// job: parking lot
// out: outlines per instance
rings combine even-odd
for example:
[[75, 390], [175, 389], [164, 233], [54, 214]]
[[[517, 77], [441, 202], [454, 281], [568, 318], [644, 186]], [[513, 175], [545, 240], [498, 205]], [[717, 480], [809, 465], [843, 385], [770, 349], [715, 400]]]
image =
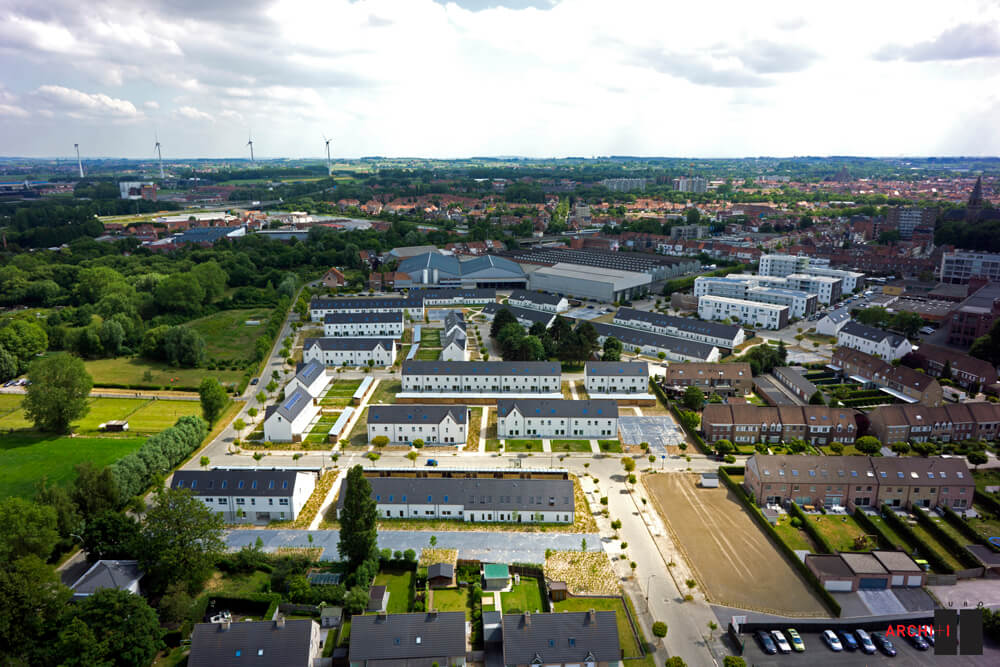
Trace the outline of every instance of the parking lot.
[[619, 416], [619, 428], [623, 443], [630, 445], [638, 445], [643, 442], [649, 442], [651, 453], [658, 455], [667, 454], [666, 445], [675, 446], [684, 442], [684, 433], [670, 416]]
[[904, 639], [890, 638], [897, 651], [897, 656], [892, 657], [879, 653], [867, 655], [859, 651], [834, 652], [829, 649], [818, 633], [799, 631], [807, 650], [802, 653], [767, 655], [761, 648], [760, 644], [752, 634], [742, 635], [745, 641], [743, 657], [748, 665], [762, 667], [791, 665], [830, 666], [887, 664], [888, 665], [975, 665], [1000, 665], [1000, 650], [992, 646], [986, 648], [982, 656], [935, 656], [932, 648], [927, 651], [919, 651]]

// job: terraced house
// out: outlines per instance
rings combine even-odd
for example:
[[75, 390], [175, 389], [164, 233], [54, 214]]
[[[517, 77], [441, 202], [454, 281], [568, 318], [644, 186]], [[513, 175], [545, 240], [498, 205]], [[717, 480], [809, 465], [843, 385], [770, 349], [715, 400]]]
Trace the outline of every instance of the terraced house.
[[672, 363], [667, 366], [663, 380], [663, 385], [681, 390], [691, 386], [697, 387], [707, 394], [715, 393], [721, 396], [743, 396], [752, 390], [752, 373], [748, 363]]
[[722, 438], [738, 444], [771, 443], [788, 442], [796, 437], [814, 446], [821, 446], [836, 442], [852, 444], [858, 435], [857, 417], [861, 414], [854, 409], [817, 406], [794, 406], [768, 407], [748, 405], [707, 404], [702, 415], [702, 429], [706, 442], [713, 444]]
[[443, 393], [501, 393], [512, 392], [526, 394], [557, 393], [561, 391], [561, 365], [557, 362], [514, 362], [442, 361], [408, 360], [402, 364], [402, 392]]
[[[454, 477], [368, 477], [379, 516], [386, 518], [441, 519], [476, 522], [551, 523], [573, 523], [575, 511], [573, 481], [568, 479], [517, 479]], [[342, 485], [337, 502], [337, 513], [342, 512], [346, 488]]]
[[946, 505], [960, 511], [971, 506], [975, 485], [964, 459], [935, 457], [799, 456], [772, 456], [757, 454], [747, 460], [743, 485], [759, 504], [782, 504], [790, 499], [798, 504], [829, 508], [837, 505], [852, 510], [856, 507], [879, 507], [882, 503], [895, 507], [931, 507]]
[[935, 406], [941, 404], [943, 393], [940, 384], [930, 375], [901, 365], [895, 366], [869, 354], [841, 346], [835, 352], [831, 364], [838, 368], [846, 379], [877, 387], [887, 394], [909, 403], [917, 402], [927, 405]]
[[922, 358], [927, 373], [936, 378], [944, 376], [946, 367], [951, 379], [963, 388], [970, 389], [979, 389], [984, 388], [997, 382], [997, 375], [996, 370], [989, 362], [947, 349], [926, 343], [922, 343], [916, 353], [918, 358]]
[[391, 366], [395, 361], [398, 349], [398, 341], [394, 338], [306, 338], [303, 345], [303, 360], [307, 362], [315, 360], [328, 366], [362, 366], [370, 364], [376, 366]]
[[948, 403], [940, 406], [906, 405], [881, 406], [873, 410], [868, 416], [870, 423], [870, 433], [886, 444], [896, 442], [947, 442], [967, 440], [978, 440], [995, 441], [1000, 431], [1000, 405], [984, 402], [968, 402], [959, 404]]
[[466, 442], [469, 410], [465, 405], [427, 405], [399, 404], [397, 405], [370, 405], [368, 409], [367, 422], [368, 439], [370, 443], [375, 437], [386, 436], [391, 444], [408, 445], [418, 438], [428, 445], [460, 445]]
[[423, 298], [410, 296], [405, 298], [392, 297], [384, 298], [313, 298], [310, 302], [310, 317], [313, 322], [323, 322], [326, 315], [336, 313], [405, 313], [416, 319], [424, 319], [424, 307]]
[[535, 438], [605, 438], [618, 437], [618, 401], [607, 399], [573, 400], [523, 399], [507, 400], [497, 400], [497, 433], [500, 438], [530, 437]]
[[901, 358], [913, 350], [908, 340], [903, 336], [865, 325], [852, 320], [844, 325], [837, 335], [837, 342], [838, 346], [850, 348], [890, 361]]
[[585, 366], [585, 389], [589, 395], [649, 393], [649, 371], [647, 362], [625, 362], [603, 361], [601, 362], [587, 362]]
[[344, 312], [326, 314], [323, 319], [324, 327], [324, 336], [329, 337], [402, 337], [405, 326], [404, 316], [402, 312], [355, 313]]
[[226, 523], [252, 523], [265, 524], [274, 520], [293, 520], [297, 517], [315, 488], [316, 474], [312, 472], [274, 469], [246, 469], [236, 470], [214, 469], [209, 471], [197, 470], [178, 470], [173, 474], [170, 484], [171, 488], [188, 490], [214, 512], [221, 513]]
[[567, 299], [561, 296], [544, 292], [539, 292], [523, 290], [515, 290], [511, 294], [508, 300], [508, 305], [524, 308], [547, 311], [554, 313], [559, 313], [569, 309], [569, 304]]
[[662, 335], [694, 341], [724, 349], [730, 350], [744, 342], [746, 334], [741, 327], [713, 322], [708, 322], [640, 310], [632, 308], [621, 308], [616, 313], [612, 324], [640, 329]]
[[313, 397], [304, 389], [296, 388], [279, 404], [266, 407], [263, 427], [264, 439], [273, 442], [298, 442], [302, 440], [309, 425], [319, 412], [321, 407], [313, 401]]

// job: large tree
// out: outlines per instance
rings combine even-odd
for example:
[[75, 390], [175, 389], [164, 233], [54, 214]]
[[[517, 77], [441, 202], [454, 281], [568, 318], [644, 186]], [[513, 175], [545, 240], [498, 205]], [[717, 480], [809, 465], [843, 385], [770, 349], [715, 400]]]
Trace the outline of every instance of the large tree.
[[8, 563], [12, 560], [25, 556], [32, 555], [44, 560], [48, 558], [59, 538], [57, 530], [57, 515], [54, 508], [13, 496], [0, 501], [0, 563]]
[[92, 562], [103, 559], [127, 559], [134, 558], [142, 546], [142, 526], [133, 518], [123, 512], [113, 511], [106, 511], [90, 519], [87, 523], [82, 536], [83, 544], [88, 560]]
[[199, 394], [204, 418], [210, 424], [214, 424], [217, 419], [221, 415], [229, 401], [228, 396], [224, 388], [215, 377], [206, 377], [202, 381], [199, 387]]
[[620, 361], [623, 349], [623, 345], [616, 337], [608, 336], [605, 340], [603, 347], [602, 359], [605, 361]]
[[348, 560], [348, 569], [354, 569], [365, 561], [375, 558], [377, 553], [377, 510], [370, 483], [365, 477], [361, 465], [356, 465], [348, 471], [343, 508], [341, 512], [338, 548], [341, 556]]
[[74, 481], [71, 492], [71, 497], [85, 521], [97, 515], [117, 507], [119, 503], [119, 492], [112, 471], [110, 467], [98, 468], [89, 461], [76, 466], [77, 477]]
[[504, 326], [511, 323], [517, 323], [517, 319], [508, 308], [500, 308], [495, 314], [490, 329], [490, 336], [495, 338]]
[[698, 387], [693, 385], [686, 388], [682, 400], [684, 406], [690, 410], [699, 410], [703, 407], [705, 400], [704, 392]]
[[873, 436], [862, 436], [855, 441], [855, 448], [860, 452], [867, 455], [873, 455], [879, 452], [881, 448], [881, 442]]
[[48, 565], [41, 559], [33, 555], [10, 561], [5, 558], [0, 569], [0, 664], [24, 665], [47, 664], [44, 656], [49, 638], [57, 632], [60, 626], [59, 619], [71, 597], [71, 591], [61, 584], [59, 577], [52, 566]]
[[29, 368], [28, 375], [30, 382], [22, 406], [26, 414], [39, 430], [60, 433], [68, 433], [71, 422], [84, 416], [89, 410], [88, 399], [92, 384], [92, 379], [86, 369], [82, 360], [67, 353], [56, 353], [34, 361]]
[[149, 586], [154, 590], [163, 590], [168, 583], [185, 581], [192, 590], [197, 588], [206, 578], [225, 547], [222, 537], [223, 521], [221, 515], [208, 508], [187, 489], [159, 489], [147, 513], [138, 551], [140, 565], [147, 575]]
[[125, 590], [106, 588], [100, 590], [71, 607], [63, 622], [66, 627], [60, 634], [56, 652], [60, 665], [75, 667], [88, 667], [96, 664], [117, 667], [130, 667], [149, 664], [164, 644], [161, 640], [162, 632], [156, 614], [143, 598]]

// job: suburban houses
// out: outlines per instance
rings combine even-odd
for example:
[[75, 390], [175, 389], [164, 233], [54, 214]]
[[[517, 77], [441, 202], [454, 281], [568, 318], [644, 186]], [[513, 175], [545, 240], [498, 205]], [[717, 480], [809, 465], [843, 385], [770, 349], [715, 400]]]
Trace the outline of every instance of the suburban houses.
[[624, 326], [595, 322], [591, 323], [598, 335], [598, 342], [603, 345], [607, 338], [612, 337], [620, 341], [625, 351], [654, 357], [658, 357], [671, 361], [700, 361], [717, 362], [721, 357], [721, 349], [713, 345], [686, 338], [680, 338]]
[[561, 667], [570, 667], [574, 665], [598, 665], [610, 667], [618, 667], [623, 664], [616, 626], [615, 612], [597, 611], [554, 613], [533, 613], [528, 609], [522, 614], [504, 615], [502, 620], [503, 642], [503, 663], [508, 667], [532, 667], [536, 665], [549, 665]]
[[191, 667], [218, 667], [222, 665], [249, 664], [266, 665], [287, 665], [291, 667], [312, 667], [321, 654], [319, 624], [312, 620], [304, 619], [286, 619], [282, 616], [275, 620], [234, 622], [227, 620], [217, 623], [196, 623], [191, 635], [191, 648], [187, 663]]
[[497, 433], [500, 438], [533, 437], [549, 438], [553, 437], [592, 438], [609, 438], [618, 435], [618, 401], [607, 399], [573, 400], [530, 399], [499, 399], [497, 403]]
[[514, 290], [508, 299], [506, 305], [522, 308], [540, 310], [555, 313], [560, 313], [569, 309], [569, 303], [565, 297], [544, 292], [535, 292], [524, 290]]
[[970, 402], [962, 404], [947, 403], [939, 406], [911, 405], [878, 406], [868, 415], [871, 433], [883, 443], [904, 442], [947, 442], [978, 439], [994, 442], [1000, 433], [1000, 405], [986, 402]]
[[428, 405], [401, 404], [397, 405], [371, 405], [368, 410], [367, 421], [368, 442], [379, 436], [387, 437], [390, 445], [409, 445], [415, 440], [421, 440], [427, 445], [462, 445], [466, 443], [468, 420], [468, 407], [463, 405]]
[[835, 408], [815, 405], [799, 406], [766, 407], [747, 404], [707, 404], [702, 415], [702, 429], [706, 441], [713, 444], [722, 439], [737, 443], [770, 443], [787, 442], [793, 439], [800, 439], [812, 445], [828, 445], [833, 442], [839, 442], [846, 445], [854, 442], [857, 435], [857, 421], [858, 411], [848, 408]]
[[265, 524], [277, 520], [294, 520], [299, 514], [315, 487], [317, 475], [313, 472], [290, 469], [265, 468], [233, 470], [218, 468], [210, 470], [181, 470], [174, 473], [170, 484], [171, 488], [188, 490], [214, 512], [221, 514], [227, 523], [246, 523]]
[[861, 324], [853, 320], [843, 325], [837, 335], [837, 344], [841, 347], [846, 347], [890, 361], [901, 358], [912, 351], [912, 345], [904, 336], [884, 331], [880, 329]]
[[616, 312], [613, 321], [614, 325], [639, 329], [666, 336], [699, 342], [723, 349], [731, 350], [745, 341], [745, 332], [738, 326], [702, 321], [624, 307]]
[[888, 394], [909, 403], [916, 402], [933, 406], [942, 404], [942, 386], [930, 375], [902, 365], [895, 366], [875, 356], [841, 346], [835, 351], [832, 362], [846, 378], [880, 388]]
[[265, 410], [263, 432], [265, 440], [276, 442], [299, 442], [303, 437], [308, 427], [320, 411], [320, 407], [305, 389], [299, 387], [286, 394], [286, 398], [278, 404], [267, 406]]
[[507, 393], [536, 394], [559, 393], [561, 384], [561, 368], [558, 363], [546, 362], [519, 362], [431, 361], [409, 360], [402, 363], [402, 389], [404, 393], [469, 394], [498, 394]]
[[352, 619], [349, 652], [349, 663], [351, 667], [379, 667], [391, 665], [426, 665], [437, 664], [441, 667], [461, 667], [466, 662], [466, 641], [465, 616], [463, 612], [432, 612], [423, 613], [387, 614], [383, 613], [358, 615]]
[[589, 396], [621, 394], [646, 394], [649, 390], [649, 374], [648, 363], [643, 361], [633, 362], [621, 361], [617, 362], [609, 361], [594, 362], [590, 361], [585, 364], [585, 388]]
[[302, 390], [315, 400], [321, 396], [324, 389], [329, 382], [326, 372], [326, 366], [316, 358], [303, 364], [298, 365], [294, 376], [285, 387], [285, 395], [290, 395], [298, 390]]
[[327, 366], [390, 366], [395, 362], [398, 348], [398, 340], [394, 338], [325, 338], [306, 338], [303, 344], [303, 358], [306, 362], [316, 360]]
[[680, 391], [691, 386], [697, 387], [707, 394], [717, 394], [721, 396], [744, 396], [752, 390], [752, 374], [749, 364], [739, 363], [716, 364], [712, 363], [671, 363], [666, 366], [661, 385]]
[[403, 335], [405, 319], [402, 312], [381, 312], [369, 313], [338, 312], [325, 315], [323, 319], [324, 337], [390, 337], [399, 338]]

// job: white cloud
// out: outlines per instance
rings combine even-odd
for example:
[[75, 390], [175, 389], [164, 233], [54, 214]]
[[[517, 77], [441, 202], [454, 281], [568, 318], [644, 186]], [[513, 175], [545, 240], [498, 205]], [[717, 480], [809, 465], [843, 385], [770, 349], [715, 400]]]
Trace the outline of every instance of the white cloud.
[[141, 114], [131, 102], [123, 99], [114, 98], [102, 93], [86, 93], [82, 91], [57, 85], [42, 85], [33, 93], [43, 104], [83, 116], [130, 118], [138, 118]]
[[160, 108], [160, 104], [154, 100], [144, 101], [143, 106], [152, 110], [157, 110]]
[[213, 117], [209, 114], [201, 111], [194, 107], [190, 106], [183, 106], [176, 110], [176, 113], [179, 117], [190, 120], [201, 121], [212, 121]]
[[0, 104], [0, 116], [16, 117], [21, 118], [27, 118], [30, 114], [24, 109], [14, 105], [6, 104]]

